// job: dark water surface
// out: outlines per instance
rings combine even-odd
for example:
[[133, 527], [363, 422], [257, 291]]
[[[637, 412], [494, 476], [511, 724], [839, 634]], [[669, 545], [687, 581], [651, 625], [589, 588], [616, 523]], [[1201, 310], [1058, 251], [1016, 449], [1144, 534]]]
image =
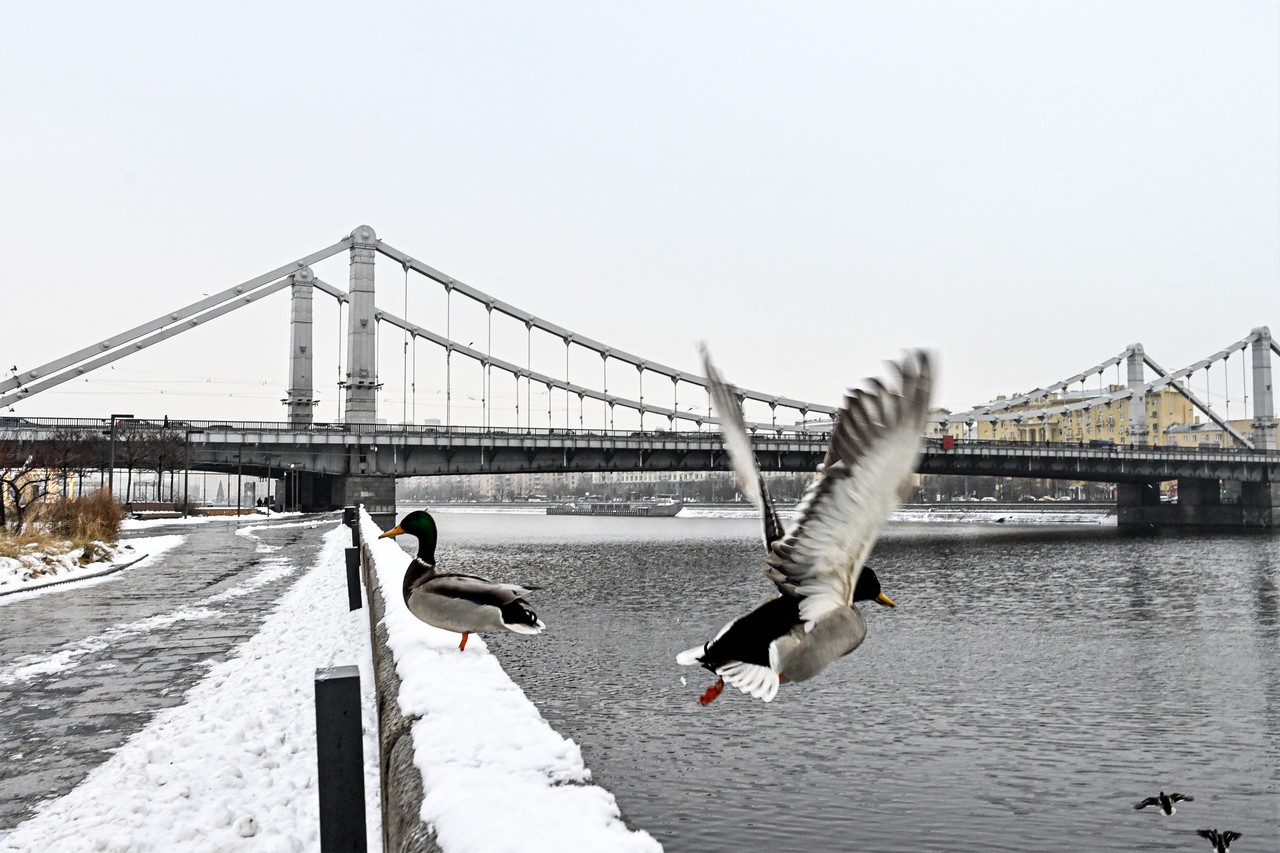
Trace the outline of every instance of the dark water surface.
[[[1207, 850], [1195, 829], [1215, 827], [1244, 833], [1232, 851], [1280, 851], [1280, 536], [1125, 538], [1110, 528], [1013, 528], [970, 525], [891, 526], [871, 558], [898, 610], [868, 606], [869, 635], [863, 647], [806, 685], [784, 687], [769, 705], [729, 689], [709, 708], [695, 703], [714, 675], [674, 664], [676, 652], [705, 641], [728, 619], [753, 606], [772, 588], [759, 574], [761, 548], [756, 521], [726, 518], [622, 519], [438, 511], [441, 567], [544, 585], [530, 600], [549, 628], [542, 636], [487, 635], [491, 647], [555, 729], [579, 742], [597, 781], [615, 793], [625, 812], [673, 851]], [[1160, 789], [1195, 795], [1170, 818], [1131, 806]]]

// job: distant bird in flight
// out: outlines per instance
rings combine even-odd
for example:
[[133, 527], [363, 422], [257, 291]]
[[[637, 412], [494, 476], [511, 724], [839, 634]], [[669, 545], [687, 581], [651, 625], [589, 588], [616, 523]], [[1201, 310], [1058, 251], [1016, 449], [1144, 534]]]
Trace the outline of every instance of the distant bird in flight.
[[1149, 797], [1134, 805], [1134, 810], [1142, 810], [1149, 806], [1158, 806], [1160, 811], [1167, 816], [1177, 812], [1174, 804], [1180, 801], [1193, 802], [1195, 797], [1174, 792], [1168, 795], [1161, 791], [1158, 796]]
[[917, 464], [933, 378], [930, 360], [923, 351], [912, 352], [895, 365], [897, 389], [869, 379], [866, 388], [850, 391], [837, 415], [823, 464], [807, 489], [790, 532], [784, 530], [758, 468], [737, 392], [720, 375], [703, 347], [703, 360], [712, 402], [720, 418], [725, 446], [740, 489], [763, 514], [766, 573], [778, 592], [749, 613], [730, 622], [712, 640], [677, 655], [679, 665], [700, 664], [719, 678], [698, 700], [703, 706], [717, 699], [726, 682], [763, 701], [773, 701], [782, 681], [801, 682], [818, 675], [833, 661], [855, 650], [866, 637], [866, 622], [854, 602], [871, 600], [890, 607], [897, 605], [882, 592], [877, 575], [864, 565], [889, 514], [898, 506]]
[[1214, 853], [1227, 853], [1232, 841], [1241, 837], [1241, 833], [1230, 831], [1225, 831], [1220, 833], [1215, 829], [1202, 829], [1197, 831], [1198, 835], [1210, 841], [1213, 846]]

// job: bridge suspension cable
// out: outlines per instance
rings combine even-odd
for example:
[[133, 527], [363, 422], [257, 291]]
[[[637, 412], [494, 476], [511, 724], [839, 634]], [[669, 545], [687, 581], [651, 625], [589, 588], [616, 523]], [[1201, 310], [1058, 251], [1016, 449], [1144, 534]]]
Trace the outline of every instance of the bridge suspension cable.
[[328, 247], [230, 288], [166, 314], [66, 356], [28, 370], [16, 371], [14, 376], [0, 380], [0, 406], [8, 405], [46, 389], [51, 388], [160, 342], [265, 297], [289, 285], [291, 275], [351, 247], [352, 239], [348, 237]]
[[[504, 315], [541, 330], [561, 339], [598, 353], [607, 360], [611, 358], [633, 365], [641, 371], [651, 371], [705, 388], [707, 384], [705, 379], [664, 364], [649, 361], [639, 356], [612, 348], [597, 340], [577, 334], [566, 328], [549, 322], [531, 313], [513, 306], [413, 258], [389, 245], [380, 239], [376, 244], [376, 251], [444, 286], [449, 293], [455, 290], [470, 299]], [[748, 389], [740, 389], [742, 398], [792, 408], [806, 416], [810, 411], [834, 417], [837, 407], [808, 402]], [[659, 409], [640, 405], [643, 401], [627, 401], [624, 405], [628, 408], [657, 414]], [[684, 419], [718, 423], [718, 418]], [[764, 424], [752, 424], [758, 428], [768, 426]]]

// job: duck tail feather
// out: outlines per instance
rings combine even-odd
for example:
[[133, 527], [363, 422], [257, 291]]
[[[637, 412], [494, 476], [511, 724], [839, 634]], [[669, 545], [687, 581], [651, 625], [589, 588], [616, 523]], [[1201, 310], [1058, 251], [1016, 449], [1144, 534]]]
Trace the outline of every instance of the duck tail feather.
[[686, 666], [701, 663], [700, 659], [706, 650], [706, 644], [703, 644], [683, 651], [676, 656], [676, 661], [679, 665]]
[[516, 599], [501, 607], [501, 617], [504, 625], [509, 629], [517, 633], [536, 634], [544, 630], [545, 626], [532, 610], [527, 607], [522, 601]]

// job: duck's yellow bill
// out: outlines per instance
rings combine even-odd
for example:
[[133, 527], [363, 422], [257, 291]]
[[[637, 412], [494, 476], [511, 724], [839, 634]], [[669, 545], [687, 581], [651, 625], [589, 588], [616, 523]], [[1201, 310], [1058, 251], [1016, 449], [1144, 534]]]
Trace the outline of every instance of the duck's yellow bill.
[[896, 607], [896, 603], [890, 598], [882, 592], [874, 599], [880, 604], [889, 607]]
[[378, 538], [394, 537], [405, 532], [398, 524], [397, 526], [381, 534]]

